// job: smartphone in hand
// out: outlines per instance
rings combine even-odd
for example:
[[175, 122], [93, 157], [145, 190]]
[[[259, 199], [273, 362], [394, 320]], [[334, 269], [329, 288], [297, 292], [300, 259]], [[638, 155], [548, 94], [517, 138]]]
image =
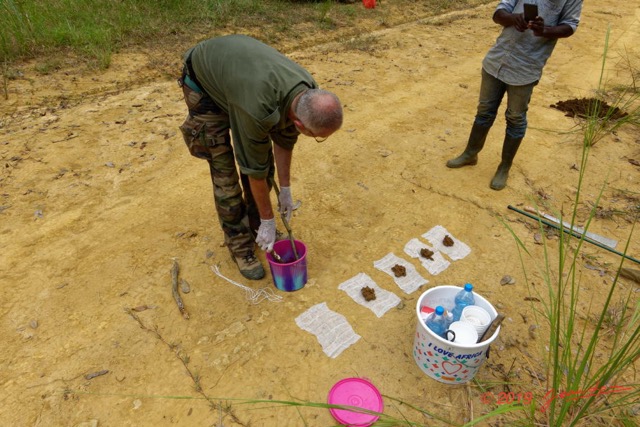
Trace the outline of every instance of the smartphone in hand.
[[538, 9], [537, 4], [525, 3], [524, 4], [524, 18], [526, 22], [529, 22], [535, 20], [535, 19], [538, 15]]

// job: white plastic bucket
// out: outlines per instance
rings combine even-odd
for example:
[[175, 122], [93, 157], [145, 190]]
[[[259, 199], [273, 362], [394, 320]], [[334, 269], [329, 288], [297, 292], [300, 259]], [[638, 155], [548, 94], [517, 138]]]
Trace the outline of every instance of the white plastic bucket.
[[[424, 292], [417, 301], [416, 310], [417, 324], [413, 350], [415, 360], [420, 369], [430, 377], [440, 382], [448, 384], [462, 384], [471, 381], [487, 357], [490, 344], [499, 336], [500, 326], [492, 336], [483, 342], [469, 345], [461, 345], [448, 341], [432, 332], [425, 324], [421, 312], [422, 307], [426, 306], [434, 308], [439, 305], [450, 311], [453, 307], [455, 295], [463, 288], [454, 286], [437, 286]], [[493, 320], [498, 314], [494, 307], [484, 298], [474, 291], [475, 303], [489, 312]]]

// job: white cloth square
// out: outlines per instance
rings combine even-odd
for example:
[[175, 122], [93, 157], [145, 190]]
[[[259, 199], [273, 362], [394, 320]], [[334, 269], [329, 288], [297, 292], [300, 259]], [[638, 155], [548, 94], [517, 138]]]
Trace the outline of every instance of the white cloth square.
[[[447, 269], [450, 265], [450, 262], [444, 258], [440, 252], [424, 243], [415, 237], [407, 243], [404, 248], [405, 253], [413, 258], [418, 258], [425, 269], [432, 275], [436, 275]], [[421, 256], [420, 252], [423, 248], [433, 252], [432, 259], [428, 259]]]
[[[372, 310], [379, 318], [383, 315], [390, 309], [398, 305], [401, 301], [399, 297], [393, 293], [380, 288], [366, 273], [361, 273], [339, 285], [339, 289], [345, 291], [355, 302]], [[376, 299], [371, 301], [366, 301], [361, 292], [363, 287], [367, 287], [371, 288], [375, 291]]]
[[295, 319], [296, 324], [302, 329], [316, 335], [318, 341], [321, 345], [325, 354], [330, 357], [334, 358], [351, 345], [358, 341], [362, 337], [356, 334], [344, 316], [329, 309], [325, 302], [314, 305]]
[[[429, 282], [419, 274], [413, 264], [399, 257], [392, 253], [386, 254], [386, 256], [379, 260], [374, 262], [374, 267], [390, 275], [398, 286], [406, 293], [410, 294], [416, 290], [421, 286]], [[400, 265], [406, 268], [406, 276], [396, 277], [396, 276], [392, 269], [395, 265]]]
[[[467, 256], [472, 250], [464, 243], [458, 240], [452, 235], [441, 225], [437, 225], [421, 236], [429, 241], [434, 248], [450, 257], [453, 260], [460, 260]], [[443, 241], [446, 236], [450, 237], [454, 243], [452, 246], [444, 246]]]

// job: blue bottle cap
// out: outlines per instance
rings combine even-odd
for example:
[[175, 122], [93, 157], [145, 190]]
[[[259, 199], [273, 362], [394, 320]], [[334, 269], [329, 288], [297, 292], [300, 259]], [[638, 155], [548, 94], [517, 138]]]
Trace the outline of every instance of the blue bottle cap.
[[438, 315], [443, 315], [444, 311], [444, 308], [441, 306], [437, 306], [435, 310], [435, 313]]
[[474, 286], [470, 283], [466, 283], [464, 287], [465, 290], [469, 292], [472, 291], [473, 287]]

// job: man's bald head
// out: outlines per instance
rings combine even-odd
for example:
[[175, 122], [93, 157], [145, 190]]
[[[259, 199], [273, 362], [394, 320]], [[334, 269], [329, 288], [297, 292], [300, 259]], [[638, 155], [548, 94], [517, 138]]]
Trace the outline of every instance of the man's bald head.
[[309, 89], [302, 94], [299, 98], [295, 110], [295, 114], [300, 121], [310, 130], [317, 135], [331, 134], [341, 127], [343, 120], [343, 115], [342, 106], [337, 96], [331, 92], [321, 89]]

